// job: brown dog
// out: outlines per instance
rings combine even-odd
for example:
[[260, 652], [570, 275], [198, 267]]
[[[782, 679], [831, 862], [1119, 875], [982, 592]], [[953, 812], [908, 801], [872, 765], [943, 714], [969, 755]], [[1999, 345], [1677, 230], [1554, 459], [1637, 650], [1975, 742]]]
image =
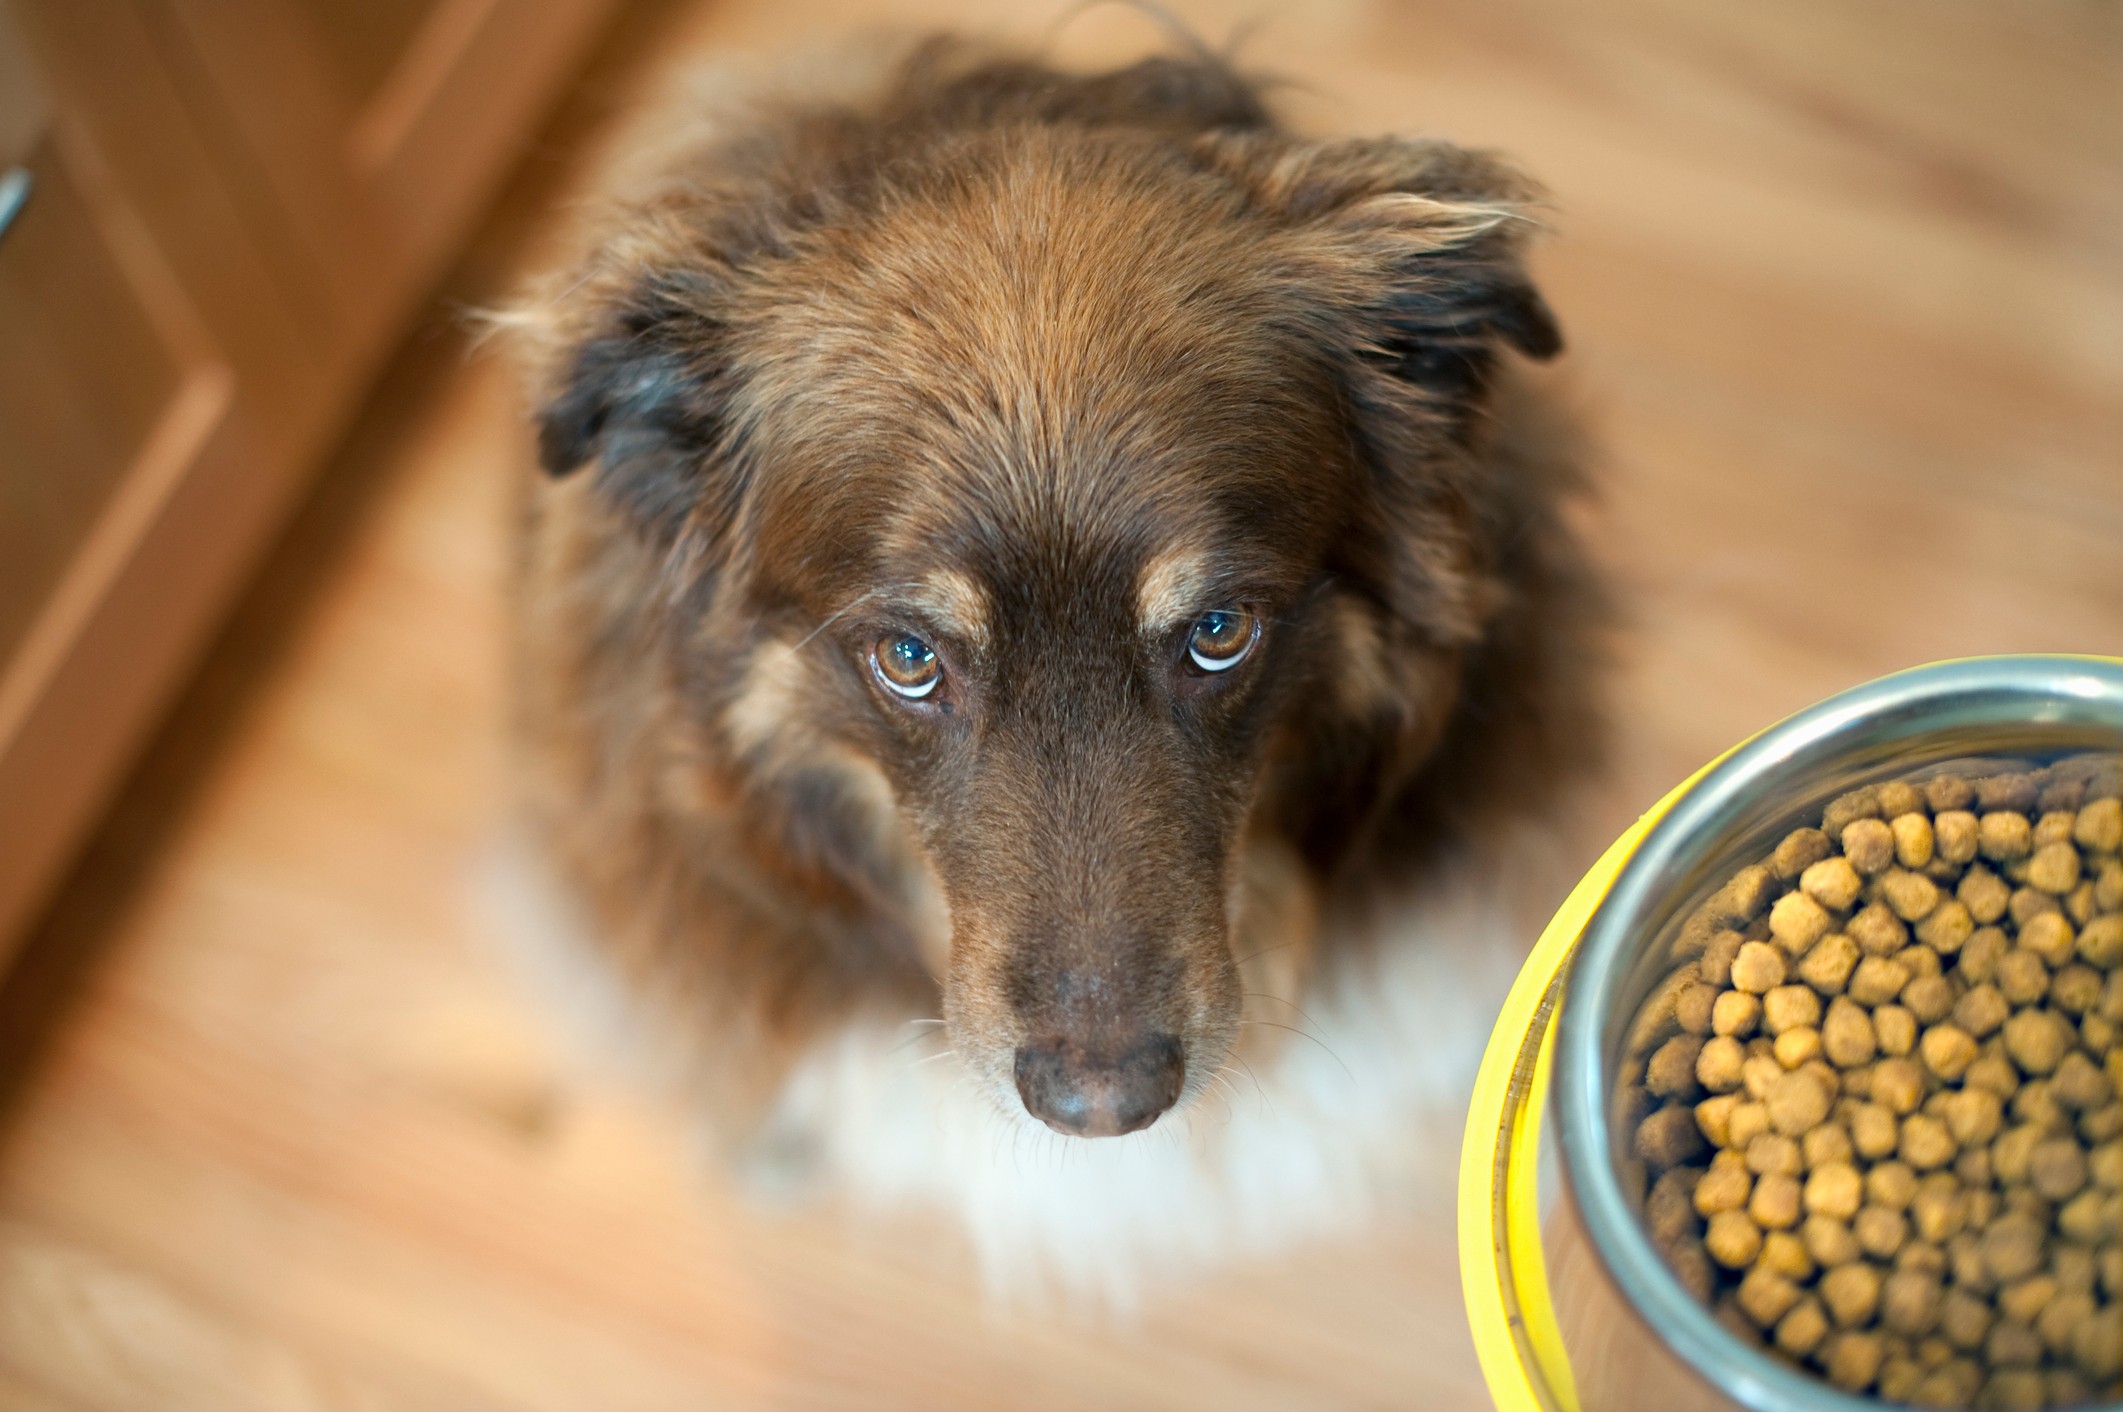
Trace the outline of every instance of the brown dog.
[[597, 953], [679, 1044], [718, 1132], [743, 1144], [783, 1130], [807, 1062], [855, 1026], [939, 1014], [952, 1058], [999, 1121], [1096, 1138], [1150, 1127], [1202, 1096], [1239, 1057], [1248, 994], [1305, 997], [1368, 899], [1498, 829], [1577, 770], [1593, 731], [1587, 648], [1596, 598], [1559, 508], [1576, 481], [1573, 445], [1512, 362], [1558, 352], [1558, 328], [1522, 266], [1532, 188], [1495, 159], [1432, 141], [1303, 139], [1276, 126], [1255, 88], [1214, 58], [1158, 59], [1087, 77], [935, 40], [872, 81], [822, 99], [762, 101], [719, 123], [671, 119], [651, 161], [597, 214], [585, 257], [530, 302], [544, 472], [524, 532], [519, 719], [530, 830], [576, 901]]

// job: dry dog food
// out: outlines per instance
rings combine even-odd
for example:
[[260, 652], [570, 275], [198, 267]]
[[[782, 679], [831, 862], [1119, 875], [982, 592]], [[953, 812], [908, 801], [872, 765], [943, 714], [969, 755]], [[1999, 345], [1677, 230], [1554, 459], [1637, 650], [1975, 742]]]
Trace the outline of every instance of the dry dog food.
[[1996, 763], [1853, 791], [1729, 880], [1683, 927], [1672, 971], [1636, 1016], [1625, 1052], [1619, 1107], [1642, 1168], [1645, 1221], [1673, 1271], [1729, 1328], [1849, 1391], [1925, 1407], [2044, 1408], [2123, 1398], [2123, 962], [2123, 758], [2079, 756], [2044, 768]]

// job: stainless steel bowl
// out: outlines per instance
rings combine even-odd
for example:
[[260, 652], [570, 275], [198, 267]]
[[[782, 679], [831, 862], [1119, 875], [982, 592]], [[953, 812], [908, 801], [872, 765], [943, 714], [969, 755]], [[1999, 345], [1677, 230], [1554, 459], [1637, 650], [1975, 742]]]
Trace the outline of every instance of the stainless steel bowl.
[[2067, 656], [2014, 656], [1948, 662], [1886, 677], [1822, 702], [1743, 745], [1702, 779], [1649, 833], [1595, 912], [1572, 961], [1558, 1024], [1554, 1102], [1570, 1198], [1604, 1270], [1633, 1312], [1723, 1401], [1764, 1412], [1822, 1409], [1877, 1412], [1879, 1400], [1848, 1395], [1734, 1337], [1669, 1272], [1645, 1231], [1637, 1199], [1623, 1189], [1631, 1135], [1615, 1131], [1609, 1118], [1627, 1025], [1653, 987], [1672, 970], [1669, 949], [1684, 920], [1737, 869], [1766, 855], [1789, 830], [1817, 819], [1829, 800], [1860, 785], [1925, 774], [1953, 761], [1996, 756], [2041, 761], [2083, 751], [2123, 751], [2123, 662]]

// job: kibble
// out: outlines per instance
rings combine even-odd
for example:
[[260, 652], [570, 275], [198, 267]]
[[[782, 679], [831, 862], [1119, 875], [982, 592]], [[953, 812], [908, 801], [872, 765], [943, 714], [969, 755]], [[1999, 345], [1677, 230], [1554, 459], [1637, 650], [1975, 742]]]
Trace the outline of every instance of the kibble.
[[1881, 1318], [1887, 1327], [1906, 1336], [1919, 1336], [1930, 1332], [1937, 1318], [1941, 1286], [1936, 1275], [1923, 1271], [1898, 1269], [1883, 1282], [1881, 1294]]
[[2075, 931], [2069, 919], [2062, 912], [2041, 912], [2032, 916], [2020, 927], [2019, 944], [2040, 957], [2047, 966], [2054, 969], [2070, 964], [2074, 953]]
[[1981, 815], [1978, 822], [1978, 851], [1983, 857], [1996, 861], [2011, 861], [2027, 856], [2032, 846], [2032, 828], [2025, 815], [2012, 811], [1996, 811]]
[[1697, 1061], [1706, 1043], [1700, 1036], [1684, 1033], [1668, 1040], [1652, 1056], [1648, 1063], [1644, 1082], [1647, 1090], [1657, 1097], [1692, 1099], [1695, 1095]]
[[1803, 1292], [1795, 1282], [1758, 1264], [1742, 1278], [1736, 1294], [1736, 1303], [1757, 1326], [1766, 1329], [1772, 1328], [1803, 1298]]
[[1962, 809], [1940, 810], [1933, 818], [1935, 856], [1945, 862], [1956, 866], [1965, 865], [1974, 859], [1978, 850], [1978, 821], [1974, 815]]
[[1919, 1042], [1919, 1052], [1926, 1067], [1941, 1080], [1950, 1081], [1960, 1079], [1978, 1056], [1978, 1044], [1967, 1032], [1951, 1024], [1937, 1024], [1924, 1032]]
[[1987, 983], [1972, 987], [1956, 1001], [1952, 1014], [1957, 1025], [1973, 1037], [1981, 1039], [1996, 1031], [2012, 1013], [2012, 1007], [1997, 986]]
[[1865, 1254], [1875, 1259], [1885, 1260], [1893, 1257], [1908, 1236], [1907, 1217], [1899, 1210], [1869, 1204], [1860, 1208], [1852, 1223], [1853, 1236]]
[[1854, 1260], [1831, 1267], [1818, 1283], [1820, 1296], [1835, 1322], [1845, 1329], [1869, 1322], [1877, 1311], [1882, 1277], [1875, 1268], [1861, 1261]]
[[2054, 1070], [2075, 1042], [2071, 1027], [2055, 1012], [2044, 1009], [2025, 1009], [2014, 1015], [2003, 1028], [2006, 1051], [2022, 1071], [2031, 1075], [2047, 1074]]
[[1808, 827], [1794, 830], [1779, 843], [1770, 860], [1770, 868], [1777, 878], [1788, 881], [1801, 877], [1807, 868], [1834, 852], [1834, 845], [1822, 830]]
[[1818, 827], [1791, 830], [1762, 862], [1735, 872], [1687, 925], [1675, 970], [1637, 1013], [1624, 1070], [1650, 1234], [1679, 1280], [1729, 1328], [1851, 1391], [1922, 1406], [2045, 1407], [2123, 1394], [2123, 978], [2123, 761], [2086, 759], [2042, 771], [2022, 766], [1860, 788], [1833, 801]]
[[1801, 955], [1830, 930], [1834, 920], [1826, 909], [1806, 893], [1793, 891], [1778, 899], [1770, 913], [1770, 932], [1779, 945], [1791, 956]]
[[1812, 1027], [1797, 1027], [1776, 1035], [1772, 1051], [1778, 1063], [1786, 1069], [1798, 1069], [1821, 1054], [1821, 1038], [1818, 1030]]
[[[2045, 913], [2062, 911], [2057, 899], [2030, 887], [2015, 888], [2008, 905], [2008, 914], [2015, 925], [2023, 927], [2034, 918]], [[2024, 867], [2007, 870], [2018, 881], [2024, 876]]]
[[1775, 987], [1762, 996], [1762, 1024], [1774, 1036], [1794, 1028], [1818, 1026], [1822, 1015], [1821, 1001], [1817, 993], [1805, 985], [1786, 984]]
[[1780, 1172], [1771, 1172], [1758, 1177], [1750, 1197], [1746, 1213], [1753, 1224], [1765, 1231], [1787, 1230], [1797, 1225], [1801, 1215], [1801, 1185], [1796, 1177]]
[[1786, 975], [1785, 956], [1775, 947], [1761, 941], [1751, 941], [1743, 943], [1731, 964], [1731, 985], [1741, 992], [1761, 995], [1783, 983]]
[[1804, 1358], [1818, 1347], [1829, 1331], [1828, 1317], [1819, 1299], [1811, 1294], [1802, 1294], [1776, 1326], [1773, 1339], [1777, 1347], [1793, 1358]]
[[1836, 1162], [1849, 1162], [1854, 1150], [1849, 1134], [1841, 1124], [1831, 1122], [1820, 1125], [1808, 1131], [1801, 1140], [1801, 1149], [1804, 1168], [1808, 1171]]
[[1948, 1092], [1941, 1112], [1957, 1144], [1964, 1148], [1988, 1144], [1997, 1134], [2002, 1124], [2003, 1104], [1999, 1095], [1982, 1087], [1965, 1087]]
[[1912, 947], [1905, 954], [1914, 975], [1897, 1000], [1921, 1025], [1935, 1025], [1949, 1014], [1959, 995], [1952, 981], [1934, 968], [1939, 964], [1935, 954], [1925, 947]]
[[1978, 865], [1969, 869], [1959, 882], [1956, 895], [1977, 922], [1986, 925], [2000, 920], [2005, 914], [2011, 894], [2009, 886], [1988, 868]]
[[1912, 1113], [1923, 1099], [1925, 1088], [1924, 1071], [1910, 1058], [1898, 1057], [1881, 1060], [1872, 1071], [1871, 1095], [1873, 1102], [1898, 1116]]
[[1836, 995], [1843, 991], [1859, 959], [1858, 944], [1845, 933], [1835, 932], [1823, 937], [1798, 961], [1793, 972], [1800, 980], [1824, 995]]
[[2028, 885], [2058, 897], [2070, 892], [2079, 880], [2080, 868], [2079, 853], [2070, 841], [2047, 842], [2038, 847], [2029, 861], [2027, 875]]
[[2112, 913], [2090, 920], [2079, 934], [2076, 947], [2079, 957], [2090, 965], [2112, 972], [2123, 963], [2123, 915]]
[[1940, 893], [1937, 885], [1924, 875], [1897, 868], [1880, 877], [1878, 884], [1881, 895], [1896, 916], [1906, 923], [1916, 922], [1927, 916], [1939, 903]]
[[2052, 1006], [2069, 1016], [2083, 1016], [2098, 1005], [2103, 983], [2103, 976], [2092, 967], [2076, 962], [2064, 966], [2052, 976], [2049, 997]]
[[1702, 1044], [1696, 1059], [1695, 1078], [1703, 1089], [1714, 1095], [1729, 1094], [1741, 1085], [1745, 1053], [1740, 1041], [1730, 1036], [1718, 1035]]
[[1883, 903], [1874, 902], [1854, 914], [1844, 929], [1854, 940], [1865, 955], [1878, 956], [1890, 955], [1907, 944], [1909, 935], [1906, 925]]
[[1890, 826], [1874, 816], [1854, 820], [1842, 829], [1840, 838], [1843, 854], [1858, 872], [1870, 876], [1880, 873], [1893, 863], [1895, 855], [1895, 839]]
[[1760, 996], [1741, 990], [1727, 990], [1717, 995], [1712, 1008], [1712, 1029], [1715, 1035], [1744, 1038], [1753, 1032], [1759, 1022], [1763, 1010]]
[[1758, 1101], [1750, 1099], [1739, 1104], [1732, 1110], [1729, 1119], [1729, 1135], [1728, 1145], [1742, 1149], [1756, 1135], [1768, 1129], [1767, 1109]]
[[1856, 1106], [1850, 1111], [1849, 1122], [1855, 1154], [1867, 1159], [1880, 1159], [1892, 1154], [1899, 1142], [1899, 1126], [1894, 1112], [1880, 1103], [1868, 1102]]
[[1863, 1007], [1839, 996], [1831, 1001], [1821, 1027], [1823, 1051], [1831, 1063], [1844, 1070], [1854, 1069], [1873, 1061], [1877, 1052], [1877, 1038], [1871, 1016]]
[[1741, 1211], [1721, 1211], [1710, 1217], [1704, 1237], [1704, 1246], [1712, 1258], [1729, 1270], [1744, 1270], [1753, 1263], [1761, 1249], [1762, 1231]]
[[1879, 1048], [1883, 1054], [1893, 1057], [1908, 1056], [1914, 1049], [1918, 1031], [1914, 1015], [1905, 1007], [1890, 1004], [1873, 1008], [1872, 1017]]
[[1860, 960], [1851, 977], [1848, 992], [1853, 1000], [1869, 1006], [1877, 1006], [1894, 1001], [1911, 977], [1906, 965], [1891, 957], [1867, 955]]
[[2123, 849], [2123, 800], [2111, 797], [2088, 803], [2079, 810], [2072, 835], [2079, 847], [2091, 854], [2114, 854]]
[[2065, 1202], [2085, 1186], [2087, 1178], [2086, 1154], [2075, 1139], [2057, 1136], [2037, 1143], [2029, 1157], [2028, 1184], [2038, 1195], [2051, 1202]]
[[1976, 922], [1966, 905], [1956, 898], [1942, 902], [1916, 929], [1917, 939], [1941, 956], [1954, 955], [1975, 932]]
[[1996, 970], [1996, 983], [2001, 993], [2015, 1007], [2029, 1006], [2040, 1000], [2047, 991], [2050, 977], [2048, 967], [2041, 957], [2028, 948], [2016, 946], [1999, 958]]
[[1849, 1222], [1859, 1210], [1863, 1196], [1863, 1178], [1853, 1165], [1838, 1162], [1821, 1165], [1809, 1175], [1803, 1188], [1803, 1203], [1808, 1214], [1842, 1222]]
[[1777, 1131], [1790, 1135], [1797, 1135], [1818, 1124], [1828, 1116], [1834, 1097], [1828, 1086], [1814, 1073], [1803, 1070], [1783, 1074], [1776, 1080], [1765, 1100], [1771, 1125]]
[[1943, 1121], [1927, 1114], [1917, 1113], [1903, 1119], [1897, 1151], [1900, 1158], [1918, 1171], [1928, 1171], [1949, 1163], [1959, 1150], [1950, 1130]]
[[1824, 858], [1808, 867], [1800, 878], [1801, 892], [1821, 908], [1835, 912], [1849, 911], [1865, 883], [1848, 857], [1837, 856]]

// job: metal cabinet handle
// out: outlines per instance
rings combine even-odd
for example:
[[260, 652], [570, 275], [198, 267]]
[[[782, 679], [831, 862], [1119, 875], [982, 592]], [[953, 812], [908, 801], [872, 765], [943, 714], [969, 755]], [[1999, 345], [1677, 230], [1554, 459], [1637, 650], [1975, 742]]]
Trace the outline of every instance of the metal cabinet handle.
[[0, 239], [4, 239], [9, 229], [28, 201], [34, 183], [30, 170], [24, 166], [15, 166], [0, 174]]

